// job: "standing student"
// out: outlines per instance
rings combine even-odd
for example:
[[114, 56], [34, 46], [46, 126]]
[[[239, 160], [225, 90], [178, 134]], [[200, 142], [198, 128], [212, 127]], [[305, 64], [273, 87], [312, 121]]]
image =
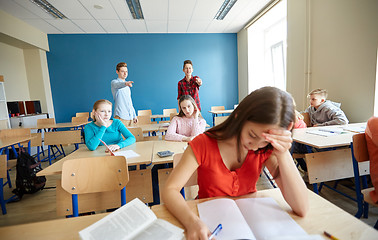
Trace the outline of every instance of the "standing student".
[[111, 89], [115, 104], [114, 118], [119, 119], [128, 120], [126, 125], [130, 126], [133, 123], [137, 123], [137, 118], [135, 110], [132, 103], [131, 94], [131, 89], [130, 89], [133, 85], [134, 81], [125, 81], [128, 75], [128, 71], [127, 64], [123, 62], [119, 62], [116, 67], [116, 72], [118, 75], [117, 79], [111, 81]]
[[193, 70], [193, 65], [191, 61], [192, 60], [185, 60], [183, 66], [183, 72], [185, 73], [185, 77], [181, 80], [178, 83], [178, 95], [177, 99], [179, 100], [182, 95], [190, 95], [195, 101], [199, 110], [201, 111], [200, 101], [199, 96], [199, 88], [202, 84], [202, 80], [197, 76], [192, 76]]
[[107, 100], [97, 100], [94, 105], [92, 112], [92, 116], [93, 122], [86, 125], [84, 130], [85, 136], [85, 142], [88, 149], [92, 151], [96, 149], [99, 145], [103, 145], [100, 140], [100, 139], [106, 143], [111, 151], [115, 151], [132, 144], [135, 143], [136, 140], [132, 133], [129, 131], [119, 119], [115, 119], [111, 120], [112, 112], [112, 103]]
[[349, 122], [344, 112], [340, 108], [341, 104], [328, 100], [327, 99], [328, 94], [326, 89], [316, 89], [307, 94], [310, 99], [310, 106], [304, 111], [309, 113], [310, 118], [312, 126], [340, 125], [347, 124]]
[[222, 196], [239, 196], [256, 192], [256, 183], [264, 166], [266, 166], [280, 189], [286, 201], [295, 213], [301, 216], [305, 216], [309, 206], [306, 187], [296, 167], [289, 151], [292, 141], [291, 132], [295, 119], [293, 100], [288, 93], [273, 87], [264, 87], [253, 92], [245, 98], [225, 121], [193, 139], [185, 151], [179, 164], [175, 167], [165, 185], [162, 196], [165, 205], [168, 209], [185, 227], [187, 234], [187, 239], [207, 239], [211, 233], [207, 227], [189, 207], [179, 192], [194, 172], [197, 171], [199, 188], [198, 197], [203, 198]]
[[190, 141], [199, 134], [204, 132], [206, 127], [206, 121], [200, 116], [200, 112], [194, 100], [190, 95], [184, 95], [179, 98], [180, 111], [178, 115], [173, 118], [168, 128], [167, 133], [164, 140], [179, 141], [184, 141], [188, 142]]

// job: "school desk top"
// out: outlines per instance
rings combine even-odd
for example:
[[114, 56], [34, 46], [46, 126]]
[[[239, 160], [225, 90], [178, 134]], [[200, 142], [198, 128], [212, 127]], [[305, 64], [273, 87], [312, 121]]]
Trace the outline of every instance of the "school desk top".
[[[310, 203], [310, 209], [306, 217], [302, 218], [295, 215], [284, 200], [279, 189], [268, 189], [244, 196], [242, 197], [271, 197], [275, 199], [280, 207], [284, 210], [309, 234], [320, 234], [324, 239], [328, 239], [323, 234], [324, 230], [328, 232], [340, 239], [347, 240], [358, 239], [363, 240], [378, 239], [378, 231], [321, 197], [308, 190], [308, 194]], [[73, 218], [67, 218], [5, 227], [0, 228], [0, 236], [5, 239], [12, 239], [16, 240], [21, 239], [80, 239], [78, 232], [99, 220], [110, 213], [98, 214]], [[170, 214], [164, 205], [156, 205], [151, 208], [158, 218], [164, 219], [179, 227], [183, 228], [176, 218]], [[198, 215], [197, 203], [205, 201], [208, 199], [200, 199], [202, 200], [187, 201], [191, 210]]]

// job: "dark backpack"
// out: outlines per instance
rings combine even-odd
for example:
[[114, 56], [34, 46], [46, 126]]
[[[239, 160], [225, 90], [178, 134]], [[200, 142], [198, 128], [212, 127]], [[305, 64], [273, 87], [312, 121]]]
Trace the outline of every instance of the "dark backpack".
[[42, 170], [40, 163], [33, 158], [30, 154], [20, 149], [17, 160], [16, 171], [16, 188], [12, 192], [17, 195], [20, 200], [24, 194], [31, 194], [43, 189], [47, 180], [44, 176], [36, 177], [36, 173]]

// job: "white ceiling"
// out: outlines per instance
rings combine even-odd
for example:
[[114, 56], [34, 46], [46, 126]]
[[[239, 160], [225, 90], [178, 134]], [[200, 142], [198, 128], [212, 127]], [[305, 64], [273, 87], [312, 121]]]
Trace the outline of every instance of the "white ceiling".
[[[48, 34], [73, 33], [238, 33], [270, 0], [238, 0], [223, 20], [217, 20], [213, 19], [224, 0], [140, 0], [144, 17], [144, 20], [134, 20], [132, 17], [125, 0], [47, 0], [68, 18], [63, 20], [54, 18], [28, 0], [0, 0], [0, 9], [18, 18]], [[96, 9], [93, 5], [101, 5], [103, 9]]]

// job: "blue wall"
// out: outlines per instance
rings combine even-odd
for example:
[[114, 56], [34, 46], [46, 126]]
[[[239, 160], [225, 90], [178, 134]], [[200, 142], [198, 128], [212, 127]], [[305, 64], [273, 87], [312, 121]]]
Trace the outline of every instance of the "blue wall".
[[47, 56], [56, 122], [69, 122], [76, 112], [90, 112], [94, 102], [99, 99], [107, 99], [113, 102], [110, 86], [110, 81], [117, 78], [115, 70], [116, 63], [124, 61], [128, 64], [129, 75], [127, 79], [135, 82], [131, 90], [135, 110], [151, 109], [153, 114], [162, 114], [163, 108], [177, 108], [177, 84], [184, 76], [182, 69], [183, 60], [192, 59], [194, 70], [193, 74], [198, 76], [203, 80], [203, 84], [200, 88], [200, 97], [202, 113], [207, 122], [211, 125], [211, 116], [208, 112], [211, 106], [224, 105], [228, 110], [238, 103], [238, 84], [237, 39], [236, 34], [54, 34], [48, 36], [50, 51]]

